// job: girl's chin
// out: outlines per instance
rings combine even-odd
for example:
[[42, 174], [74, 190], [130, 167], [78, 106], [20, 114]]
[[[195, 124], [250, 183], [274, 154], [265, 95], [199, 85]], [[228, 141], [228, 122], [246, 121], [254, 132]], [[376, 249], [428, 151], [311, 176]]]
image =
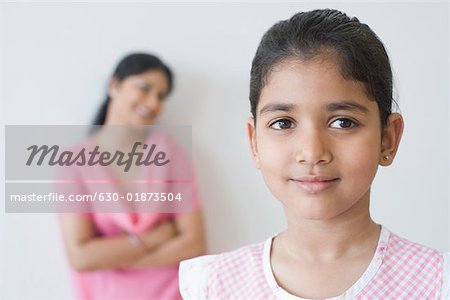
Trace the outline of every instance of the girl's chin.
[[343, 209], [345, 208], [341, 208], [335, 207], [333, 208], [326, 204], [324, 204], [322, 208], [318, 202], [314, 205], [308, 205], [292, 207], [292, 209], [288, 208], [286, 209], [294, 212], [295, 216], [293, 215], [294, 218], [298, 218], [303, 220], [318, 221], [328, 221], [338, 217], [347, 210]]

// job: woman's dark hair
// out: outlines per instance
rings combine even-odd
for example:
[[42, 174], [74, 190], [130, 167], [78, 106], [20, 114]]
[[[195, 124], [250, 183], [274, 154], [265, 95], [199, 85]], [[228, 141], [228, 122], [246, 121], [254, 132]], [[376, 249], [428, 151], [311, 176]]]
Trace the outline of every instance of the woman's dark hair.
[[[159, 58], [153, 55], [144, 53], [134, 53], [126, 56], [119, 62], [116, 68], [113, 73], [112, 77], [116, 79], [119, 82], [123, 81], [126, 77], [143, 73], [152, 70], [161, 70], [166, 74], [168, 81], [169, 88], [168, 92], [172, 91], [173, 83], [173, 75], [169, 67], [162, 62]], [[105, 100], [101, 105], [99, 110], [94, 120], [93, 125], [104, 125], [110, 100], [109, 94], [107, 95]]]
[[379, 108], [382, 127], [387, 125], [387, 117], [391, 114], [393, 101], [392, 94], [393, 84], [391, 67], [388, 55], [381, 41], [368, 25], [362, 23], [355, 17], [351, 18], [339, 11], [330, 9], [323, 9], [297, 13], [289, 19], [281, 21], [272, 26], [264, 35], [259, 45], [252, 63], [250, 86], [250, 96], [251, 112], [256, 123], [256, 112], [261, 92], [273, 67], [286, 59], [295, 58], [307, 60], [323, 55], [335, 54], [341, 73], [344, 78], [362, 82], [365, 86], [367, 95], [376, 102]]

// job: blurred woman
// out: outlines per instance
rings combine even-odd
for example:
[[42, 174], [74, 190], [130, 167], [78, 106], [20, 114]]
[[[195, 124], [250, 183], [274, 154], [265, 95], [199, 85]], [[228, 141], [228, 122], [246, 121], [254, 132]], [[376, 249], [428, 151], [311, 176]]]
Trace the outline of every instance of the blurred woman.
[[[73, 269], [74, 286], [79, 299], [181, 299], [178, 289], [178, 264], [182, 260], [204, 254], [205, 244], [201, 213], [194, 182], [192, 186], [192, 208], [191, 212], [177, 213], [124, 212], [74, 213], [61, 215], [60, 222], [64, 241], [69, 261]], [[94, 125], [153, 125], [163, 110], [166, 99], [173, 87], [173, 75], [169, 68], [158, 58], [150, 54], [136, 53], [127, 56], [120, 61], [111, 78], [108, 89], [108, 94], [95, 119]], [[112, 170], [102, 175], [111, 190], [131, 191], [126, 180], [117, 180], [117, 173]], [[93, 192], [94, 188], [82, 179], [91, 174], [77, 174], [79, 183], [75, 191], [80, 193]], [[95, 167], [89, 167], [87, 172], [95, 172]]]

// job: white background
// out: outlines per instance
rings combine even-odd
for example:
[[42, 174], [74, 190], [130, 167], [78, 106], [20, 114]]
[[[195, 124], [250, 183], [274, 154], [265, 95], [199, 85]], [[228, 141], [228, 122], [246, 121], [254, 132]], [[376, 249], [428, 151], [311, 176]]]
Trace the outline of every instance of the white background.
[[[251, 162], [245, 126], [249, 113], [248, 92], [250, 64], [261, 36], [276, 21], [288, 18], [298, 11], [329, 7], [340, 9], [370, 25], [386, 45], [391, 58], [395, 77], [396, 95], [406, 122], [406, 126], [399, 153], [393, 166], [380, 170], [374, 183], [371, 208], [374, 219], [404, 237], [444, 251], [450, 251], [449, 165], [449, 6], [447, 2], [429, 3], [382, 3], [323, 4], [301, 3], [272, 4], [268, 3], [197, 4], [113, 3], [7, 3], [0, 4], [0, 76], [1, 109], [4, 124], [89, 124], [104, 96], [108, 78], [118, 60], [130, 51], [147, 51], [157, 54], [172, 67], [176, 75], [175, 90], [169, 99], [162, 123], [192, 125], [193, 153], [201, 196], [203, 200], [210, 252], [226, 251], [248, 243], [260, 241], [283, 229], [285, 224], [280, 204], [267, 190], [260, 175]], [[2, 214], [1, 233], [2, 292], [5, 299], [70, 298], [71, 293], [66, 262], [55, 216], [50, 214]]]

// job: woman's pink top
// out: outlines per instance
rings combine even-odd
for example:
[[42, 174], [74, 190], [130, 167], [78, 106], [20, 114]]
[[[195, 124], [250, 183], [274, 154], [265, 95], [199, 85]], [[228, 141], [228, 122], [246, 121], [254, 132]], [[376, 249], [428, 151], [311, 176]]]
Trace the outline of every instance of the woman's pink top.
[[[109, 269], [94, 271], [79, 272], [72, 270], [72, 276], [77, 299], [95, 300], [111, 300], [128, 299], [132, 300], [167, 299], [181, 299], [178, 289], [178, 265], [174, 266], [153, 268], [133, 269]], [[172, 216], [169, 214], [137, 214], [134, 219], [132, 214], [118, 213], [96, 213], [88, 216], [91, 220], [99, 234], [103, 236], [113, 236], [121, 233], [124, 228], [130, 231], [138, 233], [139, 232], [149, 230], [158, 222]]]
[[[178, 286], [178, 265], [164, 267], [153, 267], [130, 269], [105, 269], [94, 271], [86, 271], [80, 272], [72, 270], [72, 276], [77, 299], [94, 300], [118, 300], [181, 299]], [[76, 213], [81, 216], [89, 218], [94, 226], [97, 236], [109, 237], [131, 233], [142, 233], [150, 230], [159, 223], [170, 218], [176, 218], [186, 212], [144, 213], [102, 212], [100, 213]], [[97, 166], [82, 166], [84, 167], [66, 168], [58, 171], [58, 179], [71, 182], [66, 185], [61, 184], [56, 188], [66, 194], [93, 194], [99, 191], [120, 192], [121, 190], [112, 171], [106, 168]], [[151, 192], [146, 189], [155, 178], [163, 181], [178, 180], [190, 171], [190, 185], [192, 192], [191, 206], [188, 212], [200, 209], [192, 170], [180, 148], [165, 137], [157, 136], [147, 142], [158, 145], [171, 143], [172, 153], [178, 153], [176, 158], [172, 156], [173, 163], [163, 167], [142, 167], [140, 180], [145, 179], [150, 183], [139, 183], [139, 192]], [[180, 160], [184, 164], [184, 168], [180, 174]], [[154, 172], [164, 172], [163, 179]], [[59, 215], [64, 218], [64, 213]], [[170, 170], [171, 165], [174, 170]]]

